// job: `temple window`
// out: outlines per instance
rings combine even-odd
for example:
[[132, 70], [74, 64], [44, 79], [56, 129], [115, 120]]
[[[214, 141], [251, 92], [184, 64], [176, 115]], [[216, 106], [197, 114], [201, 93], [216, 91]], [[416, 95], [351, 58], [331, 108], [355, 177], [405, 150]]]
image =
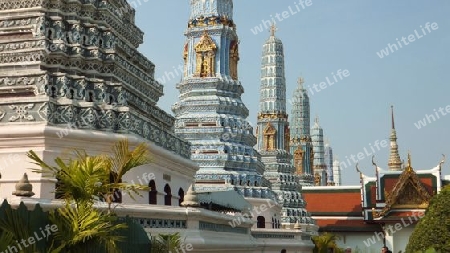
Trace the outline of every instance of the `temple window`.
[[171, 201], [172, 197], [171, 190], [170, 186], [167, 183], [164, 188], [164, 191], [166, 194], [164, 198], [165, 202], [165, 206], [166, 205], [170, 206], [171, 205]]
[[179, 198], [179, 206], [181, 206], [181, 205], [184, 200], [184, 194], [185, 194], [183, 189], [181, 187], [178, 192]]
[[156, 205], [157, 203], [157, 195], [156, 184], [154, 180], [151, 180], [149, 183], [150, 190], [149, 193], [149, 204], [153, 204]]
[[258, 216], [257, 219], [257, 228], [265, 228], [265, 218], [262, 216]]

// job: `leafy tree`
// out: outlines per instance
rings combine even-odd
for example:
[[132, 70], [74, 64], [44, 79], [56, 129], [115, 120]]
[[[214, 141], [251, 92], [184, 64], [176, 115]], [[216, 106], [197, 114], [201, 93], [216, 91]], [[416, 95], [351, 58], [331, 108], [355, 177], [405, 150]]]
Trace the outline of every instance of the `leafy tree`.
[[[46, 163], [33, 151], [29, 151], [27, 155], [39, 168], [32, 171], [43, 174], [43, 177], [57, 178], [59, 183], [56, 189], [56, 193], [64, 197], [65, 203], [64, 207], [54, 210], [50, 212], [50, 221], [58, 226], [58, 230], [54, 235], [54, 240], [47, 252], [54, 253], [103, 252], [113, 253], [120, 252], [117, 242], [124, 238], [118, 235], [119, 231], [127, 228], [126, 224], [119, 222], [117, 217], [111, 209], [114, 192], [119, 190], [128, 193], [132, 198], [134, 194], [139, 194], [138, 190], [147, 190], [148, 186], [122, 183], [122, 177], [133, 168], [150, 162], [148, 147], [144, 144], [138, 145], [135, 149], [130, 150], [128, 140], [122, 140], [114, 145], [111, 156], [103, 155], [90, 156], [84, 151], [76, 150], [73, 157], [66, 160], [59, 158], [54, 159], [56, 166], [51, 166]], [[94, 208], [94, 202], [99, 199], [104, 199], [108, 205], [108, 211], [106, 212]]]
[[419, 221], [409, 239], [405, 252], [424, 252], [428, 249], [432, 248], [438, 252], [450, 252], [450, 186], [442, 188], [441, 192], [433, 197], [427, 210], [424, 217]]
[[132, 198], [135, 194], [139, 195], [139, 190], [147, 190], [148, 186], [133, 184], [122, 183], [122, 177], [133, 168], [149, 163], [150, 159], [148, 148], [145, 144], [140, 144], [134, 149], [130, 151], [128, 141], [124, 139], [115, 144], [112, 150], [112, 155], [102, 155], [90, 156], [85, 151], [79, 150], [74, 150], [74, 158], [70, 158], [65, 161], [59, 157], [55, 159], [56, 166], [51, 166], [46, 163], [33, 151], [29, 151], [26, 155], [37, 165], [41, 168], [33, 169], [34, 172], [43, 174], [43, 177], [53, 178], [57, 178], [59, 182], [56, 193], [62, 196], [68, 202], [72, 201], [77, 204], [80, 202], [88, 202], [92, 203], [97, 199], [105, 199], [110, 209], [113, 199], [113, 194], [116, 189], [128, 193]]
[[336, 241], [340, 238], [332, 233], [328, 233], [326, 232], [321, 235], [317, 236], [313, 236], [312, 239], [315, 245], [315, 248], [313, 249], [313, 253], [328, 253], [329, 249], [333, 249], [333, 252], [339, 253], [344, 251], [338, 247], [336, 243]]
[[180, 251], [182, 244], [181, 238], [179, 233], [174, 233], [176, 234], [161, 234], [156, 237], [153, 238], [152, 241], [151, 253], [175, 253], [180, 252]]

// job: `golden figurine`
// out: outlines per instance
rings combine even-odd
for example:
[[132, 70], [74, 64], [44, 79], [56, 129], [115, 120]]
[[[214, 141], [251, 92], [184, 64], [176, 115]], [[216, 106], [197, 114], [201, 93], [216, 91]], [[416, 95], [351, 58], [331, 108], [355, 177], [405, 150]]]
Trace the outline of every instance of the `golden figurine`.
[[217, 46], [207, 32], [205, 31], [201, 38], [199, 42], [195, 47], [196, 55], [196, 68], [195, 77], [215, 77], [215, 57], [217, 49]]
[[237, 67], [239, 59], [238, 44], [238, 42], [234, 41], [233, 41], [230, 46], [230, 75], [233, 79], [237, 80], [238, 78], [238, 71]]
[[266, 151], [267, 150], [274, 150], [276, 146], [276, 138], [275, 140], [276, 134], [276, 129], [269, 123], [267, 123], [267, 125], [264, 130], [264, 141], [263, 145]]

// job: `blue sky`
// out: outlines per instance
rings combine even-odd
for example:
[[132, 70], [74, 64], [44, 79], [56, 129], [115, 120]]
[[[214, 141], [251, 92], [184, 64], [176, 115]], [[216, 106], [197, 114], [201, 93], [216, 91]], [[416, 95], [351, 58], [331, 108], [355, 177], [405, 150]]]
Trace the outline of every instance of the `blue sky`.
[[[375, 148], [375, 142], [390, 138], [390, 106], [395, 105], [396, 123], [401, 158], [406, 160], [408, 149], [412, 155], [412, 164], [415, 169], [428, 169], [436, 166], [441, 159], [441, 153], [450, 157], [450, 113], [435, 111], [441, 107], [450, 109], [450, 88], [448, 81], [450, 74], [450, 2], [445, 0], [433, 1], [406, 0], [396, 1], [362, 1], [358, 0], [330, 1], [311, 0], [312, 4], [302, 9], [297, 0], [238, 0], [234, 0], [234, 18], [241, 43], [240, 48], [239, 76], [245, 91], [242, 98], [250, 111], [249, 122], [254, 125], [258, 108], [258, 94], [260, 83], [260, 65], [262, 45], [269, 36], [269, 30], [254, 35], [253, 29], [277, 14], [288, 10], [289, 16], [277, 22], [278, 30], [276, 36], [284, 42], [287, 89], [287, 97], [291, 98], [298, 76], [304, 77], [306, 87], [326, 81], [327, 76], [331, 81], [338, 70], [349, 70], [349, 76], [310, 95], [312, 117], [318, 115], [326, 137], [341, 161], [366, 150], [371, 153], [371, 145], [375, 150], [376, 160], [379, 166], [386, 168], [390, 148]], [[136, 12], [136, 22], [145, 34], [144, 43], [138, 49], [156, 64], [156, 78], [162, 78], [166, 72], [180, 73], [174, 70], [182, 63], [182, 50], [185, 39], [183, 34], [187, 25], [190, 0], [152, 0], [145, 3], [141, 0]], [[157, 104], [171, 114], [171, 105], [177, 101], [179, 94], [175, 87], [181, 76], [164, 82], [164, 95]], [[359, 183], [359, 177], [354, 168], [356, 164], [351, 160], [349, 167], [342, 170], [343, 184], [354, 185]], [[371, 176], [375, 173], [370, 159], [365, 153], [362, 159], [355, 158], [364, 173]], [[434, 114], [435, 122], [429, 115], [429, 120], [419, 130], [415, 124], [424, 119], [426, 114]], [[389, 46], [389, 42], [392, 50], [381, 59], [377, 53]], [[424, 27], [428, 22], [437, 24], [430, 32]], [[444, 165], [443, 174], [449, 174], [450, 162]], [[406, 43], [400, 42], [401, 48], [397, 43], [404, 36]], [[296, 13], [291, 14], [289, 7]], [[392, 44], [397, 44], [396, 50]]]

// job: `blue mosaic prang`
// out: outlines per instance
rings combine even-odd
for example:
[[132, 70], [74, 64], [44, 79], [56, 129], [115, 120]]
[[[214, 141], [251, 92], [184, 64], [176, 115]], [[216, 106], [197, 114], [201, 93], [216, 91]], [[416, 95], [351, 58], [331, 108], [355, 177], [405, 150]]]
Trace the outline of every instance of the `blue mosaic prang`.
[[18, 15], [0, 17], [0, 21], [5, 29], [13, 31], [19, 35], [0, 42], [0, 88], [4, 91], [0, 104], [0, 123], [19, 124], [42, 121], [50, 125], [64, 128], [71, 127], [126, 134], [135, 134], [152, 142], [185, 158], [190, 158], [190, 143], [174, 135], [174, 127], [175, 119], [156, 105], [163, 92], [163, 86], [154, 79], [155, 65], [138, 51], [137, 47], [143, 43], [143, 33], [135, 24], [135, 12], [125, 0], [111, 0], [107, 1], [93, 0], [74, 1], [22, 0], [13, 0], [2, 3], [0, 10], [20, 10], [31, 15]]
[[[270, 183], [263, 177], [264, 165], [261, 161], [261, 156], [253, 147], [256, 143], [252, 125], [246, 119], [250, 113], [241, 99], [244, 89], [237, 77], [237, 66], [239, 41], [232, 18], [233, 4], [232, 0], [191, 0], [191, 14], [185, 34], [186, 38], [184, 49], [185, 70], [182, 81], [176, 86], [180, 93], [179, 100], [171, 107], [176, 117], [175, 126], [175, 133], [183, 139], [188, 140], [191, 144], [191, 159], [196, 162], [200, 168], [196, 175], [196, 189], [207, 190], [215, 190], [234, 189], [246, 197], [254, 197], [275, 199], [275, 195], [270, 189]], [[213, 50], [209, 54], [215, 56], [206, 66], [204, 56], [197, 48], [206, 41]], [[207, 67], [214, 69], [206, 75], [199, 75], [199, 70]], [[213, 182], [214, 187], [210, 186]]]
[[326, 186], [327, 182], [327, 178], [326, 174], [327, 167], [325, 161], [325, 152], [323, 134], [323, 129], [320, 127], [318, 118], [316, 118], [313, 128], [311, 130], [311, 137], [313, 145], [314, 153], [313, 169], [314, 173], [315, 181], [315, 185], [320, 186]]
[[301, 194], [301, 186], [299, 182], [299, 176], [295, 174], [295, 167], [291, 162], [292, 157], [289, 152], [290, 148], [290, 138], [288, 116], [286, 112], [286, 87], [284, 59], [284, 51], [282, 41], [275, 36], [275, 27], [272, 27], [270, 36], [263, 46], [261, 70], [260, 104], [257, 123], [258, 131], [257, 129], [258, 151], [261, 153], [262, 161], [265, 165], [264, 177], [271, 182], [273, 191], [278, 195], [277, 202], [282, 205], [281, 222], [285, 224], [302, 223], [308, 223], [310, 220], [310, 215], [306, 209], [306, 204]]
[[333, 165], [333, 152], [332, 147], [327, 143], [325, 144], [324, 153], [324, 158], [326, 166], [327, 180], [327, 185], [332, 185], [334, 184]]
[[[307, 91], [303, 86], [304, 82], [304, 78], [299, 78], [297, 87], [294, 91], [293, 96], [289, 101], [292, 106], [290, 118], [290, 152], [294, 155], [294, 159], [292, 161], [294, 166], [300, 166], [301, 168], [296, 170], [300, 177], [300, 183], [304, 186], [310, 186], [314, 185], [313, 166], [313, 149], [310, 131], [310, 103]], [[301, 153], [302, 158], [301, 160], [301, 164], [296, 164], [296, 153]]]
[[204, 17], [217, 16], [221, 17], [223, 16], [227, 17], [232, 20], [233, 16], [233, 4], [232, 0], [190, 0], [191, 10], [190, 19], [194, 19], [200, 17]]

